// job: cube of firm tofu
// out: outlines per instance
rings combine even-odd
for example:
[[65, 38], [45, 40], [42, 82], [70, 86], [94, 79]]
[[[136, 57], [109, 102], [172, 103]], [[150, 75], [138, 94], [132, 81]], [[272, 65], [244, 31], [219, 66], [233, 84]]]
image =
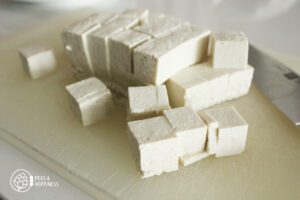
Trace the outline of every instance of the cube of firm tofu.
[[169, 103], [169, 101], [167, 91], [165, 85], [161, 85], [157, 86], [149, 86], [129, 87], [128, 90], [128, 99], [129, 103], [128, 116], [129, 120], [141, 119], [149, 117], [151, 117], [159, 115], [162, 111], [170, 108]]
[[148, 119], [128, 122], [128, 134], [132, 152], [142, 178], [145, 178], [156, 175], [159, 175], [163, 172], [169, 172], [178, 170], [179, 157], [178, 138], [174, 133], [172, 128], [167, 120], [164, 116], [161, 116]]
[[206, 156], [200, 156], [205, 154], [206, 135], [207, 131], [207, 127], [206, 125], [196, 112], [195, 112], [189, 107], [182, 107], [180, 108], [172, 109], [163, 111], [164, 115], [167, 119], [171, 125], [179, 140], [180, 148], [180, 160], [182, 165], [185, 166], [193, 163], [205, 157]]
[[207, 52], [208, 42], [210, 31], [197, 28], [189, 26], [184, 26], [178, 29], [171, 34], [167, 36], [160, 38], [154, 38], [142, 44], [134, 49], [134, 73], [137, 78], [144, 84], [151, 84], [158, 85], [164, 83], [168, 79], [174, 74], [184, 68], [189, 66], [200, 62], [206, 60]]
[[44, 44], [36, 44], [38, 45], [34, 45], [22, 48], [19, 50], [19, 54], [21, 58], [22, 64], [25, 71], [32, 79], [36, 79], [46, 75], [50, 73], [56, 69], [56, 59], [54, 53], [54, 52], [48, 45]]
[[214, 68], [245, 68], [247, 67], [248, 59], [248, 51], [249, 47], [247, 38], [244, 33], [240, 32], [217, 32], [219, 33], [214, 33], [211, 35], [210, 42], [210, 48], [212, 59], [212, 64]]
[[109, 38], [109, 48], [110, 62], [112, 78], [112, 88], [121, 93], [127, 96], [128, 87], [131, 86], [141, 85], [133, 75], [133, 49], [140, 44], [150, 39], [149, 35], [139, 32], [131, 30], [124, 30], [124, 31], [114, 34]]
[[[209, 132], [209, 135], [214, 135], [208, 139], [208, 146], [211, 147], [209, 153], [214, 154], [218, 157], [233, 155], [239, 154], [243, 152], [245, 148], [246, 144], [248, 125], [234, 107], [225, 107], [223, 108], [216, 108], [203, 111], [204, 112], [199, 114], [208, 122], [209, 130], [213, 127], [212, 132]], [[217, 122], [217, 132], [215, 129], [215, 125], [212, 124]]]
[[111, 97], [111, 93], [109, 89], [97, 78], [92, 77], [66, 86], [66, 90], [67, 90], [70, 96], [71, 102], [71, 107], [76, 116], [79, 118], [84, 126], [87, 126], [107, 117], [111, 111], [113, 105]]
[[254, 69], [249, 64], [246, 68], [238, 69], [218, 69], [211, 67], [211, 62], [206, 62], [186, 68], [177, 73], [169, 79], [166, 83], [166, 85], [170, 99], [170, 103], [172, 107], [190, 106], [197, 111], [219, 103], [239, 97], [248, 93], [252, 80]]

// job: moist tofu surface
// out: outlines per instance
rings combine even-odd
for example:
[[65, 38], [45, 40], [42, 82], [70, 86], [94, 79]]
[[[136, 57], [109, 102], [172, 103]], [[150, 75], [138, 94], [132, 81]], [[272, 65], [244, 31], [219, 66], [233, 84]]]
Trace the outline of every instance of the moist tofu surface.
[[240, 32], [218, 32], [212, 34], [210, 40], [210, 46], [212, 58], [212, 64], [214, 68], [243, 68], [247, 67], [248, 59], [248, 51], [249, 47], [247, 38], [244, 33]]
[[211, 31], [197, 28], [189, 26], [185, 26], [182, 28], [177, 30], [171, 34], [165, 37], [152, 39], [135, 48], [134, 53], [134, 73], [137, 78], [142, 82], [146, 84], [154, 84], [156, 85], [161, 84], [164, 82], [174, 74], [184, 68], [202, 61], [206, 58], [207, 49], [208, 45], [208, 37]]
[[210, 62], [207, 62], [196, 65], [187, 68], [181, 71], [170, 78], [166, 83], [171, 104], [173, 107], [190, 106], [197, 111], [219, 103], [239, 97], [246, 94], [249, 90], [252, 80], [254, 68], [249, 65], [245, 68], [241, 69], [226, 69], [222, 68], [220, 69], [212, 68]]

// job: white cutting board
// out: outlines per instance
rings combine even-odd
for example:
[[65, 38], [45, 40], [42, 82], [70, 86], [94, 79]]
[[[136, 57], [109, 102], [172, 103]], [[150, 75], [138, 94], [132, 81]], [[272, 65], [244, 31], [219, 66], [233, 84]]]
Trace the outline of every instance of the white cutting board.
[[[249, 130], [246, 151], [241, 155], [216, 159], [212, 157], [187, 167], [183, 168], [176, 172], [146, 179], [140, 179], [130, 153], [126, 132], [125, 108], [118, 104], [113, 114], [109, 119], [88, 127], [83, 127], [70, 110], [68, 99], [64, 86], [75, 81], [68, 69], [69, 64], [63, 54], [60, 35], [63, 26], [87, 14], [83, 12], [77, 12], [45, 22], [45, 24], [35, 29], [21, 32], [0, 44], [0, 136], [4, 139], [93, 196], [101, 199], [225, 199], [300, 199], [300, 131], [282, 114], [253, 86], [249, 94], [237, 100], [225, 103], [235, 106], [249, 124]], [[21, 46], [40, 41], [47, 42], [56, 49], [59, 62], [59, 70], [47, 77], [37, 80], [30, 80], [23, 71], [16, 50]]]

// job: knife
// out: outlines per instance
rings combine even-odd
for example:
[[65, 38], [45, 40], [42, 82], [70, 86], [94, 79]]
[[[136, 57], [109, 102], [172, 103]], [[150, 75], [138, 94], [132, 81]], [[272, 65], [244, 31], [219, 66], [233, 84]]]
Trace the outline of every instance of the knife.
[[254, 82], [258, 87], [260, 91], [270, 99], [272, 103], [284, 113], [289, 119], [293, 121], [296, 126], [300, 127], [300, 77], [286, 66], [260, 50], [252, 45], [249, 45], [249, 64], [255, 68], [254, 77]]

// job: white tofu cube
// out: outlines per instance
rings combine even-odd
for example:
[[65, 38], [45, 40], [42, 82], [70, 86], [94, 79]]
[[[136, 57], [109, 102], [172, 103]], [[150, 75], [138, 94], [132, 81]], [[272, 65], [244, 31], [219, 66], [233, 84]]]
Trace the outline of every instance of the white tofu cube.
[[66, 86], [66, 90], [67, 90], [70, 96], [71, 102], [71, 107], [76, 116], [79, 118], [85, 127], [105, 118], [107, 118], [112, 109], [113, 105], [110, 90], [97, 78], [92, 77]]
[[160, 116], [153, 118], [128, 122], [128, 133], [129, 139], [131, 146], [132, 152], [142, 178], [145, 178], [156, 175], [159, 175], [163, 172], [169, 172], [173, 171], [178, 170], [179, 161], [179, 157], [178, 138], [174, 133], [172, 128], [167, 120], [164, 116]]
[[251, 85], [254, 69], [249, 64], [246, 68], [238, 69], [220, 69], [212, 68], [210, 62], [206, 62], [186, 68], [187, 69], [182, 70], [170, 78], [166, 83], [170, 100], [171, 107], [176, 107], [189, 106], [197, 111], [208, 107], [225, 101], [234, 99], [243, 95], [247, 94]]
[[204, 30], [188, 26], [177, 30], [173, 33], [165, 37], [152, 39], [142, 44], [134, 49], [134, 73], [138, 80], [145, 84], [151, 84], [158, 85], [163, 83], [174, 74], [184, 68], [189, 66], [200, 62], [206, 59], [207, 54], [208, 40], [210, 32], [209, 30]]
[[38, 45], [34, 45], [22, 48], [19, 50], [19, 54], [21, 58], [22, 64], [25, 71], [32, 79], [36, 79], [46, 75], [52, 72], [56, 69], [57, 62], [55, 57], [54, 52], [48, 45], [44, 44], [36, 44]]
[[177, 29], [183, 25], [189, 24], [187, 23], [182, 20], [172, 16], [168, 16], [161, 14], [150, 14], [146, 21], [140, 25], [134, 28], [134, 30], [142, 32], [156, 38], [161, 37], [163, 37], [170, 34]]
[[110, 60], [110, 54], [108, 42], [109, 38], [114, 34], [125, 30], [138, 24], [140, 19], [136, 17], [135, 18], [125, 17], [118, 17], [118, 18], [106, 24], [100, 28], [92, 32], [88, 37], [89, 50], [93, 68], [95, 72], [95, 75], [107, 84], [110, 84], [111, 77]]
[[92, 65], [89, 51], [87, 39], [87, 35], [104, 24], [115, 19], [117, 15], [107, 12], [103, 12], [99, 13], [95, 13], [82, 20], [81, 20], [66, 27], [65, 28], [62, 33], [62, 38], [64, 45], [65, 51], [74, 68], [76, 72], [80, 72], [81, 74], [80, 76], [86, 78], [93, 75], [94, 71]]
[[189, 107], [180, 107], [182, 108], [177, 108], [163, 111], [164, 116], [166, 117], [174, 131], [179, 138], [180, 150], [180, 160], [183, 165], [191, 164], [198, 160], [194, 158], [199, 158], [199, 154], [204, 153], [205, 149], [206, 140], [207, 126], [199, 116]]
[[116, 89], [119, 92], [127, 96], [127, 91], [129, 86], [134, 86], [141, 85], [136, 79], [133, 74], [133, 49], [140, 44], [150, 39], [149, 35], [131, 30], [126, 30], [115, 34], [110, 37], [109, 42], [109, 49], [112, 82], [112, 88]]
[[248, 51], [249, 47], [247, 38], [244, 33], [240, 32], [217, 32], [219, 33], [214, 33], [211, 35], [210, 42], [210, 48], [212, 59], [212, 64], [214, 68], [243, 68], [247, 67], [248, 59]]
[[223, 108], [215, 108], [204, 111], [205, 114], [218, 123], [217, 138], [217, 146], [215, 149], [215, 153], [216, 157], [219, 157], [240, 154], [245, 150], [246, 142], [247, 137], [248, 125], [234, 107], [225, 107]]
[[130, 120], [147, 118], [147, 117], [151, 117], [159, 115], [163, 110], [170, 109], [168, 96], [167, 91], [165, 85], [153, 86], [149, 86], [129, 87], [128, 90], [128, 100], [129, 102], [128, 117]]

